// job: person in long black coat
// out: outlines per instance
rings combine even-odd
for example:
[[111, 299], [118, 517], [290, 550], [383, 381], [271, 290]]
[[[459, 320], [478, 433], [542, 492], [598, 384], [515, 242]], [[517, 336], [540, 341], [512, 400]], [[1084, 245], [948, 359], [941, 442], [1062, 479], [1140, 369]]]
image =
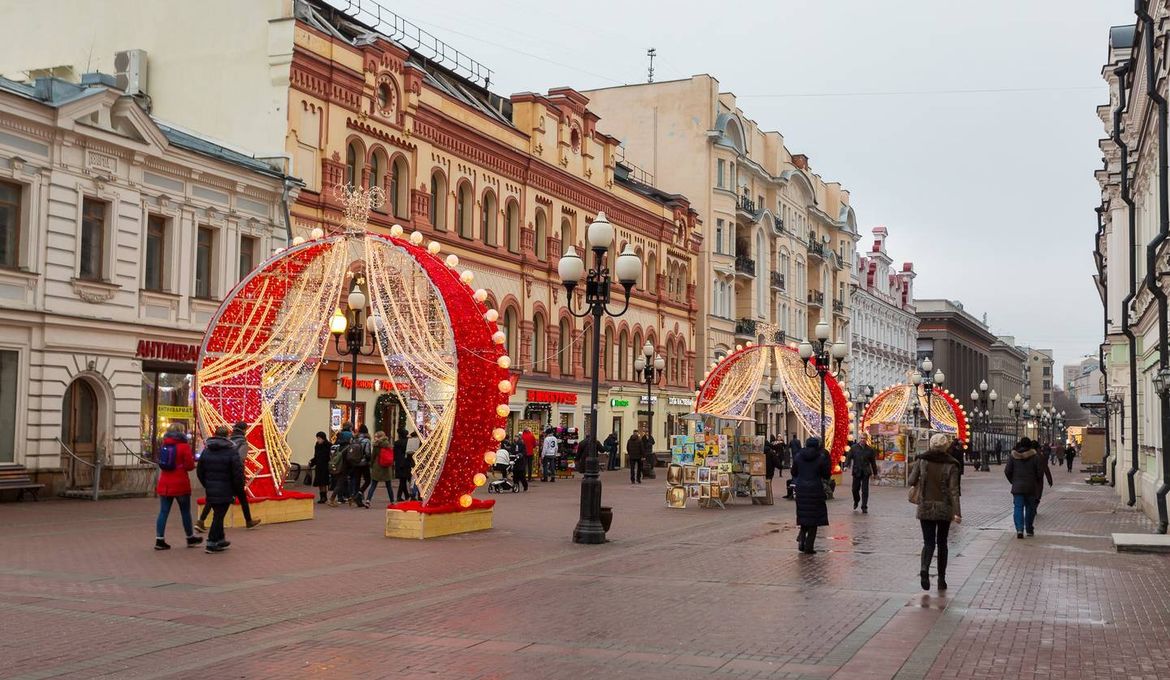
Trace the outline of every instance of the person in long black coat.
[[206, 497], [205, 501], [212, 509], [212, 522], [205, 547], [206, 552], [212, 553], [221, 552], [231, 544], [226, 539], [223, 525], [226, 514], [238, 491], [244, 488], [244, 475], [243, 464], [238, 454], [236, 445], [227, 438], [231, 431], [225, 426], [218, 426], [214, 432], [214, 436], [208, 438], [196, 467], [197, 476], [204, 488]]
[[328, 499], [327, 494], [330, 484], [329, 462], [331, 454], [331, 444], [325, 432], [318, 431], [316, 435], [316, 440], [314, 448], [314, 453], [311, 463], [314, 482], [319, 491], [319, 498], [318, 503], [326, 503]]
[[812, 554], [816, 552], [814, 545], [818, 526], [828, 526], [828, 519], [825, 489], [825, 482], [831, 478], [831, 471], [829, 457], [822, 447], [818, 437], [810, 437], [806, 442], [806, 446], [794, 455], [792, 465], [792, 477], [794, 481], [797, 523], [800, 527], [798, 538], [798, 547], [802, 553]]

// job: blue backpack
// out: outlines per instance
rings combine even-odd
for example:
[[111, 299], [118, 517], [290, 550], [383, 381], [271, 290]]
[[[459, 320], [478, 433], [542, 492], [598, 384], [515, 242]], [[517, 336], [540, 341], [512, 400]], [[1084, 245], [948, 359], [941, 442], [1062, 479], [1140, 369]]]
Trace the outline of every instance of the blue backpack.
[[162, 470], [166, 471], [175, 470], [177, 463], [177, 446], [171, 443], [165, 443], [159, 448], [158, 461], [158, 465]]

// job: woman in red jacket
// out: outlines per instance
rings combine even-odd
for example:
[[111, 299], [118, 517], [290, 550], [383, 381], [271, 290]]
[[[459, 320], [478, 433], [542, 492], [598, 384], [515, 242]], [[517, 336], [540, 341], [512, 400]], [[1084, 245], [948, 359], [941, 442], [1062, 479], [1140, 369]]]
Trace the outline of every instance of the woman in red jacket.
[[195, 467], [195, 461], [191, 448], [186, 439], [180, 424], [173, 423], [169, 426], [162, 443], [159, 456], [160, 469], [164, 464], [172, 469], [161, 469], [156, 491], [160, 501], [160, 509], [156, 523], [156, 550], [166, 550], [171, 547], [164, 539], [165, 530], [173, 500], [178, 502], [188, 548], [202, 544], [203, 538], [194, 535], [190, 506], [191, 487], [189, 474]]

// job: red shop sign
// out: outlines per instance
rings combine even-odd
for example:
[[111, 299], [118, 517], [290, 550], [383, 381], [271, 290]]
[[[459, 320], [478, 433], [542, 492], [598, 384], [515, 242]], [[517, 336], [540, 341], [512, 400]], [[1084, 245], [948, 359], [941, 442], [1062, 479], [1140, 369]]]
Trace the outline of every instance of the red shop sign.
[[152, 359], [169, 361], [194, 363], [198, 358], [199, 346], [156, 341], [138, 340], [136, 352], [136, 357], [144, 359]]
[[[410, 383], [400, 383], [396, 384], [386, 380], [362, 379], [357, 379], [357, 387], [360, 389], [375, 389], [375, 382], [379, 391], [389, 392], [396, 388], [401, 391], [407, 391], [411, 389]], [[352, 389], [353, 381], [352, 377], [343, 376], [340, 380], [343, 387], [347, 389]]]
[[527, 400], [531, 402], [541, 402], [572, 405], [576, 405], [578, 396], [576, 393], [556, 391], [527, 389]]

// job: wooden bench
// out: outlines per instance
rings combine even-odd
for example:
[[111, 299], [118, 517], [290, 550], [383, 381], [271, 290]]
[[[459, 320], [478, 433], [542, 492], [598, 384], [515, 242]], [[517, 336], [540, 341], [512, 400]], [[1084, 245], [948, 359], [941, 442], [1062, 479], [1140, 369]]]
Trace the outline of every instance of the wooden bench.
[[39, 500], [38, 496], [39, 490], [43, 488], [44, 484], [35, 483], [23, 466], [0, 467], [0, 491], [13, 490], [17, 491], [17, 501], [22, 500], [26, 491], [30, 491], [35, 502]]

